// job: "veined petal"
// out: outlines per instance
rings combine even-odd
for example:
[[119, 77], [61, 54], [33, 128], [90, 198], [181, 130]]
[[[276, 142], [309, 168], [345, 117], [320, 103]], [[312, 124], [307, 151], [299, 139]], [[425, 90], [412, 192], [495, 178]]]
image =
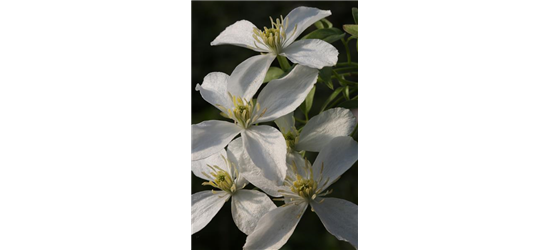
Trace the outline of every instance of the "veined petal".
[[212, 46], [225, 44], [229, 44], [247, 48], [255, 51], [262, 52], [268, 52], [269, 50], [257, 42], [256, 44], [261, 47], [257, 48], [255, 44], [254, 45], [255, 40], [253, 37], [253, 31], [256, 26], [250, 22], [246, 20], [240, 20], [229, 26], [219, 35], [211, 43]]
[[296, 150], [303, 150], [307, 151], [318, 152], [335, 137], [348, 135], [352, 132], [356, 125], [356, 120], [351, 111], [343, 108], [334, 108], [325, 111], [310, 119], [308, 123], [303, 128], [299, 136], [298, 142], [296, 145]]
[[276, 208], [263, 216], [259, 221], [254, 231], [247, 237], [246, 242], [243, 248], [246, 250], [271, 249], [279, 249], [285, 244], [295, 229], [300, 219], [308, 206], [306, 202], [295, 205], [293, 204]]
[[233, 96], [245, 98], [249, 102], [262, 84], [268, 69], [272, 62], [277, 57], [271, 54], [264, 54], [251, 57], [241, 63], [234, 69], [229, 78], [227, 89]]
[[205, 227], [217, 213], [221, 208], [225, 202], [228, 197], [228, 193], [224, 192], [213, 193], [210, 189], [209, 191], [203, 191], [193, 194], [191, 198], [192, 202], [191, 212], [192, 234], [196, 233]]
[[324, 41], [317, 39], [307, 39], [305, 40], [300, 40], [293, 43], [287, 47], [282, 50], [281, 55], [285, 56], [291, 61], [295, 63], [318, 69], [328, 66], [332, 66], [336, 64], [338, 60], [339, 51], [332, 45]]
[[279, 185], [273, 181], [266, 178], [261, 169], [256, 166], [244, 148], [242, 138], [238, 138], [230, 143], [228, 153], [230, 158], [231, 153], [237, 157], [238, 161], [237, 167], [240, 174], [236, 184], [237, 187], [241, 188], [249, 182], [269, 195], [275, 197], [281, 197], [282, 195], [278, 193], [280, 189]]
[[307, 95], [317, 80], [318, 70], [307, 67], [305, 66], [297, 65], [289, 74], [282, 78], [274, 80], [268, 83], [258, 96], [257, 102], [262, 110], [266, 109], [265, 113], [258, 120], [258, 122], [272, 121], [293, 111], [304, 101]]
[[286, 175], [286, 155], [287, 149], [285, 140], [282, 134], [276, 129], [269, 126], [262, 125], [260, 126], [253, 126], [243, 131], [242, 134], [244, 148], [254, 164], [260, 168], [265, 178], [272, 180], [277, 184], [281, 185]]
[[208, 120], [200, 123], [192, 125], [192, 161], [200, 160], [210, 156], [220, 151], [238, 134], [242, 131], [242, 128], [230, 122], [214, 120]]
[[338, 239], [349, 242], [356, 248], [358, 248], [358, 206], [351, 202], [342, 199], [332, 198], [324, 198], [321, 203], [315, 201], [310, 203], [311, 205], [327, 230]]
[[[302, 6], [294, 9], [284, 18], [288, 20], [287, 32], [285, 33], [289, 36], [293, 33], [293, 36], [287, 38], [285, 42], [283, 47], [285, 47], [292, 43], [303, 31], [313, 24], [321, 19], [331, 15], [331, 11], [327, 10], [322, 10], [315, 8]], [[293, 32], [296, 28], [295, 33]]]
[[219, 153], [216, 153], [206, 158], [199, 160], [191, 162], [191, 167], [192, 171], [196, 176], [205, 180], [209, 180], [214, 181], [214, 179], [207, 176], [202, 173], [205, 173], [212, 177], [210, 173], [212, 169], [206, 165], [217, 166], [222, 169], [228, 172], [225, 160], [224, 161], [223, 157], [227, 158], [227, 154], [225, 150], [222, 149]]
[[236, 182], [236, 184], [237, 188], [241, 188], [246, 184], [249, 182], [242, 176], [243, 168], [247, 163], [240, 158], [242, 158], [242, 154], [246, 153], [242, 144], [242, 138], [240, 137], [236, 139], [230, 142], [227, 148], [227, 156], [230, 161], [234, 164], [238, 172], [238, 176]]
[[197, 84], [196, 90], [199, 91], [204, 100], [211, 104], [222, 111], [218, 105], [228, 108], [233, 106], [232, 101], [228, 94], [227, 90], [227, 86], [229, 77], [227, 74], [220, 72], [212, 72], [207, 75], [204, 79], [202, 85]]
[[258, 221], [268, 212], [276, 208], [276, 205], [271, 201], [267, 195], [258, 191], [252, 190], [240, 190], [232, 196], [232, 202], [231, 206], [233, 219], [238, 228], [243, 232], [248, 235], [253, 232], [256, 226]]
[[321, 150], [312, 166], [315, 179], [318, 179], [323, 165], [322, 177], [324, 181], [329, 178], [328, 186], [327, 184], [324, 189], [325, 189], [354, 164], [358, 158], [358, 143], [348, 136], [340, 136], [342, 137], [337, 137], [332, 140]]
[[295, 119], [293, 115], [293, 112], [291, 112], [287, 114], [278, 118], [274, 121], [282, 133], [287, 133], [287, 132], [292, 130], [293, 127], [295, 127]]

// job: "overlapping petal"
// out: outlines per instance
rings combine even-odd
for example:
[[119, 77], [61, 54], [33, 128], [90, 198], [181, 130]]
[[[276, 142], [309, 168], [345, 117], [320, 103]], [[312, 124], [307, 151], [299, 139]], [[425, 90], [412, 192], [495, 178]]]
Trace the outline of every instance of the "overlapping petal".
[[302, 6], [294, 9], [285, 17], [285, 23], [288, 19], [288, 31], [285, 33], [289, 35], [287, 36], [293, 35], [287, 38], [285, 42], [284, 47], [290, 44], [306, 29], [313, 24], [321, 19], [331, 15], [331, 11], [327, 10], [322, 10], [315, 8]]
[[342, 137], [337, 137], [332, 140], [321, 150], [312, 166], [315, 178], [319, 178], [322, 166], [323, 166], [322, 176], [324, 180], [329, 179], [328, 185], [324, 186], [326, 188], [353, 165], [358, 160], [358, 143], [348, 136], [340, 136]]
[[274, 121], [282, 133], [287, 133], [287, 132], [292, 130], [293, 127], [295, 127], [295, 119], [293, 115], [293, 112], [291, 112], [287, 114], [278, 118]]
[[260, 52], [268, 52], [269, 50], [260, 44], [257, 44], [261, 47], [257, 48], [255, 44], [254, 45], [255, 40], [253, 37], [253, 31], [256, 26], [250, 22], [246, 20], [240, 20], [229, 26], [219, 35], [211, 43], [212, 46], [226, 44], [230, 44], [251, 49]]
[[324, 198], [324, 201], [320, 203], [315, 201], [310, 203], [311, 205], [327, 230], [338, 239], [349, 242], [356, 248], [358, 248], [358, 206], [351, 202], [342, 199], [332, 198]]
[[247, 235], [253, 232], [259, 220], [268, 212], [276, 208], [276, 205], [271, 201], [267, 195], [258, 191], [252, 190], [240, 190], [232, 196], [232, 201], [231, 205], [232, 215], [234, 221], [238, 228]]
[[276, 56], [269, 54], [264, 54], [251, 57], [239, 64], [233, 71], [228, 79], [227, 89], [233, 96], [245, 98], [248, 102], [255, 94], [265, 78], [266, 73], [269, 67]]
[[257, 103], [260, 104], [261, 110], [266, 109], [266, 112], [258, 120], [258, 122], [272, 121], [293, 111], [303, 102], [316, 81], [319, 71], [305, 66], [297, 65], [289, 74], [282, 78], [270, 81], [260, 93], [257, 99]]
[[[227, 154], [225, 150], [222, 150], [218, 153], [216, 153], [206, 158], [199, 160], [191, 162], [191, 166], [192, 172], [198, 177], [206, 180], [215, 181], [211, 177], [210, 173], [213, 170], [207, 165], [213, 166], [217, 166], [222, 169], [230, 173], [227, 168], [225, 160], [227, 158]], [[209, 175], [210, 177], [204, 175], [203, 172]], [[225, 159], [222, 158], [225, 157]]]
[[249, 183], [248, 182], [241, 174], [244, 169], [243, 168], [247, 163], [248, 162], [243, 162], [242, 158], [242, 154], [244, 154], [245, 153], [244, 148], [242, 145], [242, 140], [240, 137], [230, 142], [227, 148], [227, 157], [235, 166], [237, 168], [238, 174], [236, 181], [236, 184], [237, 188], [242, 188], [245, 184]]
[[356, 120], [351, 111], [343, 108], [334, 108], [325, 111], [314, 117], [309, 120], [300, 133], [298, 142], [295, 146], [297, 150], [302, 150], [314, 152], [318, 152], [335, 137], [348, 135], [352, 132], [356, 125]]
[[265, 177], [273, 181], [279, 185], [282, 183], [286, 175], [286, 143], [284, 138], [278, 130], [269, 126], [261, 125], [259, 126], [253, 126], [242, 132], [243, 146], [254, 164], [261, 169]]
[[202, 123], [192, 125], [192, 161], [200, 160], [210, 156], [220, 151], [238, 134], [242, 131], [241, 127], [230, 122], [214, 120], [200, 122]]
[[279, 249], [284, 245], [292, 234], [307, 207], [307, 202], [295, 205], [289, 205], [276, 208], [263, 216], [259, 221], [254, 231], [247, 237], [246, 242], [243, 248], [246, 250], [269, 249]]
[[297, 41], [291, 44], [287, 47], [282, 50], [281, 55], [285, 56], [291, 61], [299, 64], [318, 69], [328, 66], [332, 66], [336, 64], [338, 60], [339, 51], [332, 45], [324, 41], [317, 39], [306, 39]]

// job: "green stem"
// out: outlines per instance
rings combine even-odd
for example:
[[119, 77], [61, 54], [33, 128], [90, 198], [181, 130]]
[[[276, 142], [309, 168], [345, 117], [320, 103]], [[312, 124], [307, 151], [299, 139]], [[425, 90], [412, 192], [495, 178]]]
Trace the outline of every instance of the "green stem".
[[295, 120], [301, 123], [308, 123], [304, 120], [300, 120], [302, 119], [296, 118], [294, 117]]
[[349, 67], [345, 67], [332, 69], [335, 71], [340, 71], [353, 70], [357, 69], [357, 66], [353, 66]]
[[337, 62], [336, 67], [347, 66], [357, 66], [358, 68], [358, 63], [352, 62], [344, 62], [342, 63], [338, 63]]
[[345, 80], [342, 76], [342, 74], [338, 74], [337, 72], [333, 71], [334, 75], [335, 75], [337, 80], [341, 82], [340, 83], [348, 84], [352, 85], [356, 85], [358, 84], [357, 82]]
[[291, 68], [291, 67], [286, 57], [285, 57], [278, 55], [277, 58], [282, 70], [286, 72]]
[[335, 100], [334, 101], [332, 104], [327, 107], [329, 109], [337, 105], [338, 103], [339, 105], [338, 101], [339, 103], [344, 97], [342, 96], [340, 97]]
[[347, 62], [350, 63], [351, 63], [351, 57], [349, 48], [348, 44], [348, 40], [345, 40], [343, 37], [341, 40], [343, 43], [346, 51], [347, 57]]

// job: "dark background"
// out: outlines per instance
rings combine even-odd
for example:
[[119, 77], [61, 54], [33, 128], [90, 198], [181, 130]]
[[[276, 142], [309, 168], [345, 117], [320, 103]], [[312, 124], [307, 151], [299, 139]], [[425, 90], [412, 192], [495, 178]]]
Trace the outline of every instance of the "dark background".
[[[191, 82], [189, 86], [191, 93], [191, 125], [210, 119], [223, 119], [219, 115], [219, 111], [204, 101], [194, 89], [197, 83], [201, 83], [203, 78], [210, 72], [218, 71], [230, 74], [237, 65], [246, 59], [258, 54], [254, 51], [234, 46], [223, 46], [211, 47], [210, 42], [228, 26], [239, 20], [245, 19], [260, 27], [269, 24], [269, 16], [276, 17], [281, 15], [285, 16], [294, 8], [300, 6], [309, 6], [332, 11], [332, 16], [328, 17], [335, 27], [341, 28], [345, 24], [350, 24], [354, 23], [350, 8], [356, 7], [389, 8], [537, 8], [548, 7], [547, 1], [337, 1], [191, 1]], [[228, 203], [205, 229], [191, 237], [191, 249], [241, 249], [246, 239], [245, 235], [239, 231], [232, 220], [230, 204]], [[308, 211], [287, 244], [283, 249], [354, 249], [347, 243], [341, 242], [327, 232], [316, 215]], [[334, 192], [331, 197], [341, 198], [359, 204], [359, 168], [356, 166], [344, 175], [342, 179], [333, 186]], [[201, 186], [202, 181], [191, 174], [191, 194], [208, 189]], [[325, 86], [318, 86], [317, 93], [318, 100], [324, 98], [331, 93]], [[351, 51], [353, 55], [353, 61], [357, 62], [356, 47], [352, 44]], [[343, 48], [339, 42], [334, 44], [343, 55]], [[312, 110], [312, 117], [318, 113], [318, 104]], [[375, 190], [382, 186], [368, 186]], [[386, 235], [391, 235], [391, 231], [386, 231]], [[393, 238], [392, 242], [401, 240]], [[344, 56], [339, 60], [345, 60]]]
[[[353, 1], [335, 2], [208, 2], [192, 1], [192, 80], [189, 87], [192, 88], [192, 124], [212, 119], [226, 120], [219, 115], [220, 111], [202, 99], [198, 91], [194, 91], [195, 85], [201, 82], [208, 73], [216, 71], [230, 74], [237, 65], [246, 59], [259, 53], [248, 49], [230, 45], [210, 46], [210, 42], [228, 26], [239, 20], [245, 19], [253, 23], [259, 28], [270, 26], [269, 15], [274, 19], [282, 14], [283, 18], [293, 9], [300, 6], [314, 7], [325, 10], [331, 10], [332, 15], [326, 18], [336, 27], [342, 29], [343, 24], [354, 24], [350, 8], [357, 7], [358, 3]], [[242, 249], [247, 236], [237, 228], [232, 219], [230, 202], [229, 200], [206, 227], [192, 236], [192, 249]], [[337, 240], [334, 236], [328, 233], [318, 217], [308, 208], [292, 235], [282, 250], [313, 249], [354, 249], [349, 243]], [[358, 204], [358, 162], [330, 187], [334, 191], [329, 197], [341, 198]], [[322, 102], [316, 100], [325, 100], [333, 91], [318, 83], [315, 94], [315, 102], [310, 113], [310, 117], [317, 115]], [[192, 193], [210, 189], [200, 184], [204, 181], [192, 175]], [[332, 43], [339, 51], [339, 62], [346, 60], [344, 47], [340, 41]], [[357, 62], [356, 40], [352, 40], [349, 44], [352, 60]], [[302, 33], [300, 37], [316, 29], [313, 25]], [[278, 66], [276, 59], [272, 66]], [[316, 155], [307, 156], [312, 160]], [[283, 202], [275, 202], [279, 207]], [[254, 188], [251, 184], [245, 188]]]

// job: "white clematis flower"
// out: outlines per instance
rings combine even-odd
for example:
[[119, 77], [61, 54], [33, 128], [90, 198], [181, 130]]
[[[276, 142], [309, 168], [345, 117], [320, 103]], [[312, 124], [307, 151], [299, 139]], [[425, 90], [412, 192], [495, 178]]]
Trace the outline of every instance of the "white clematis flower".
[[276, 19], [276, 23], [271, 17], [271, 28], [264, 27], [263, 31], [247, 20], [238, 21], [228, 27], [218, 36], [214, 40], [210, 45], [215, 45], [230, 44], [248, 48], [258, 52], [267, 53], [263, 56], [271, 58], [269, 64], [275, 59], [271, 55], [280, 55], [286, 57], [292, 62], [314, 68], [320, 69], [327, 66], [332, 66], [337, 63], [339, 51], [333, 46], [323, 40], [315, 39], [308, 39], [295, 41], [304, 30], [321, 19], [331, 15], [331, 11], [321, 10], [309, 7], [299, 7], [294, 9], [284, 18]]
[[312, 209], [319, 217], [326, 229], [340, 240], [347, 241], [357, 248], [358, 244], [358, 206], [345, 200], [334, 198], [323, 198], [332, 191], [323, 192], [358, 160], [358, 144], [349, 136], [334, 137], [320, 152], [312, 166], [306, 161], [302, 167], [297, 164], [292, 166], [293, 171], [289, 172], [281, 192], [284, 196], [286, 204], [267, 213], [259, 221], [253, 232], [248, 235], [244, 249], [279, 249], [285, 244], [295, 229], [306, 208], [311, 205]]
[[[251, 99], [257, 91], [264, 77], [241, 77], [253, 75], [250, 71], [254, 71], [253, 61], [259, 60], [257, 55], [240, 64], [230, 76], [217, 72], [211, 73], [206, 76], [202, 85], [196, 85], [204, 99], [222, 111], [222, 115], [234, 121], [232, 122], [213, 120], [205, 121], [192, 126], [192, 160], [200, 160], [220, 151], [237, 135], [241, 133], [243, 146], [255, 165], [261, 168], [266, 178], [274, 180], [281, 185], [286, 175], [285, 158], [286, 158], [285, 141], [281, 133], [273, 127], [264, 125], [254, 126], [256, 123], [272, 121], [293, 111], [302, 103], [317, 80], [318, 70], [298, 65], [284, 77], [269, 82], [259, 94], [256, 102]], [[251, 85], [249, 78], [253, 78]]]
[[247, 181], [239, 175], [240, 164], [237, 159], [240, 157], [241, 152], [234, 152], [229, 149], [228, 152], [224, 150], [205, 159], [192, 162], [192, 171], [198, 177], [207, 180], [203, 185], [208, 185], [220, 189], [219, 191], [212, 190], [199, 192], [192, 195], [192, 235], [205, 227], [217, 213], [226, 201], [232, 197], [231, 208], [233, 220], [239, 229], [246, 234], [250, 234], [256, 226], [259, 219], [265, 214], [277, 206], [263, 193], [253, 190], [244, 190]]

